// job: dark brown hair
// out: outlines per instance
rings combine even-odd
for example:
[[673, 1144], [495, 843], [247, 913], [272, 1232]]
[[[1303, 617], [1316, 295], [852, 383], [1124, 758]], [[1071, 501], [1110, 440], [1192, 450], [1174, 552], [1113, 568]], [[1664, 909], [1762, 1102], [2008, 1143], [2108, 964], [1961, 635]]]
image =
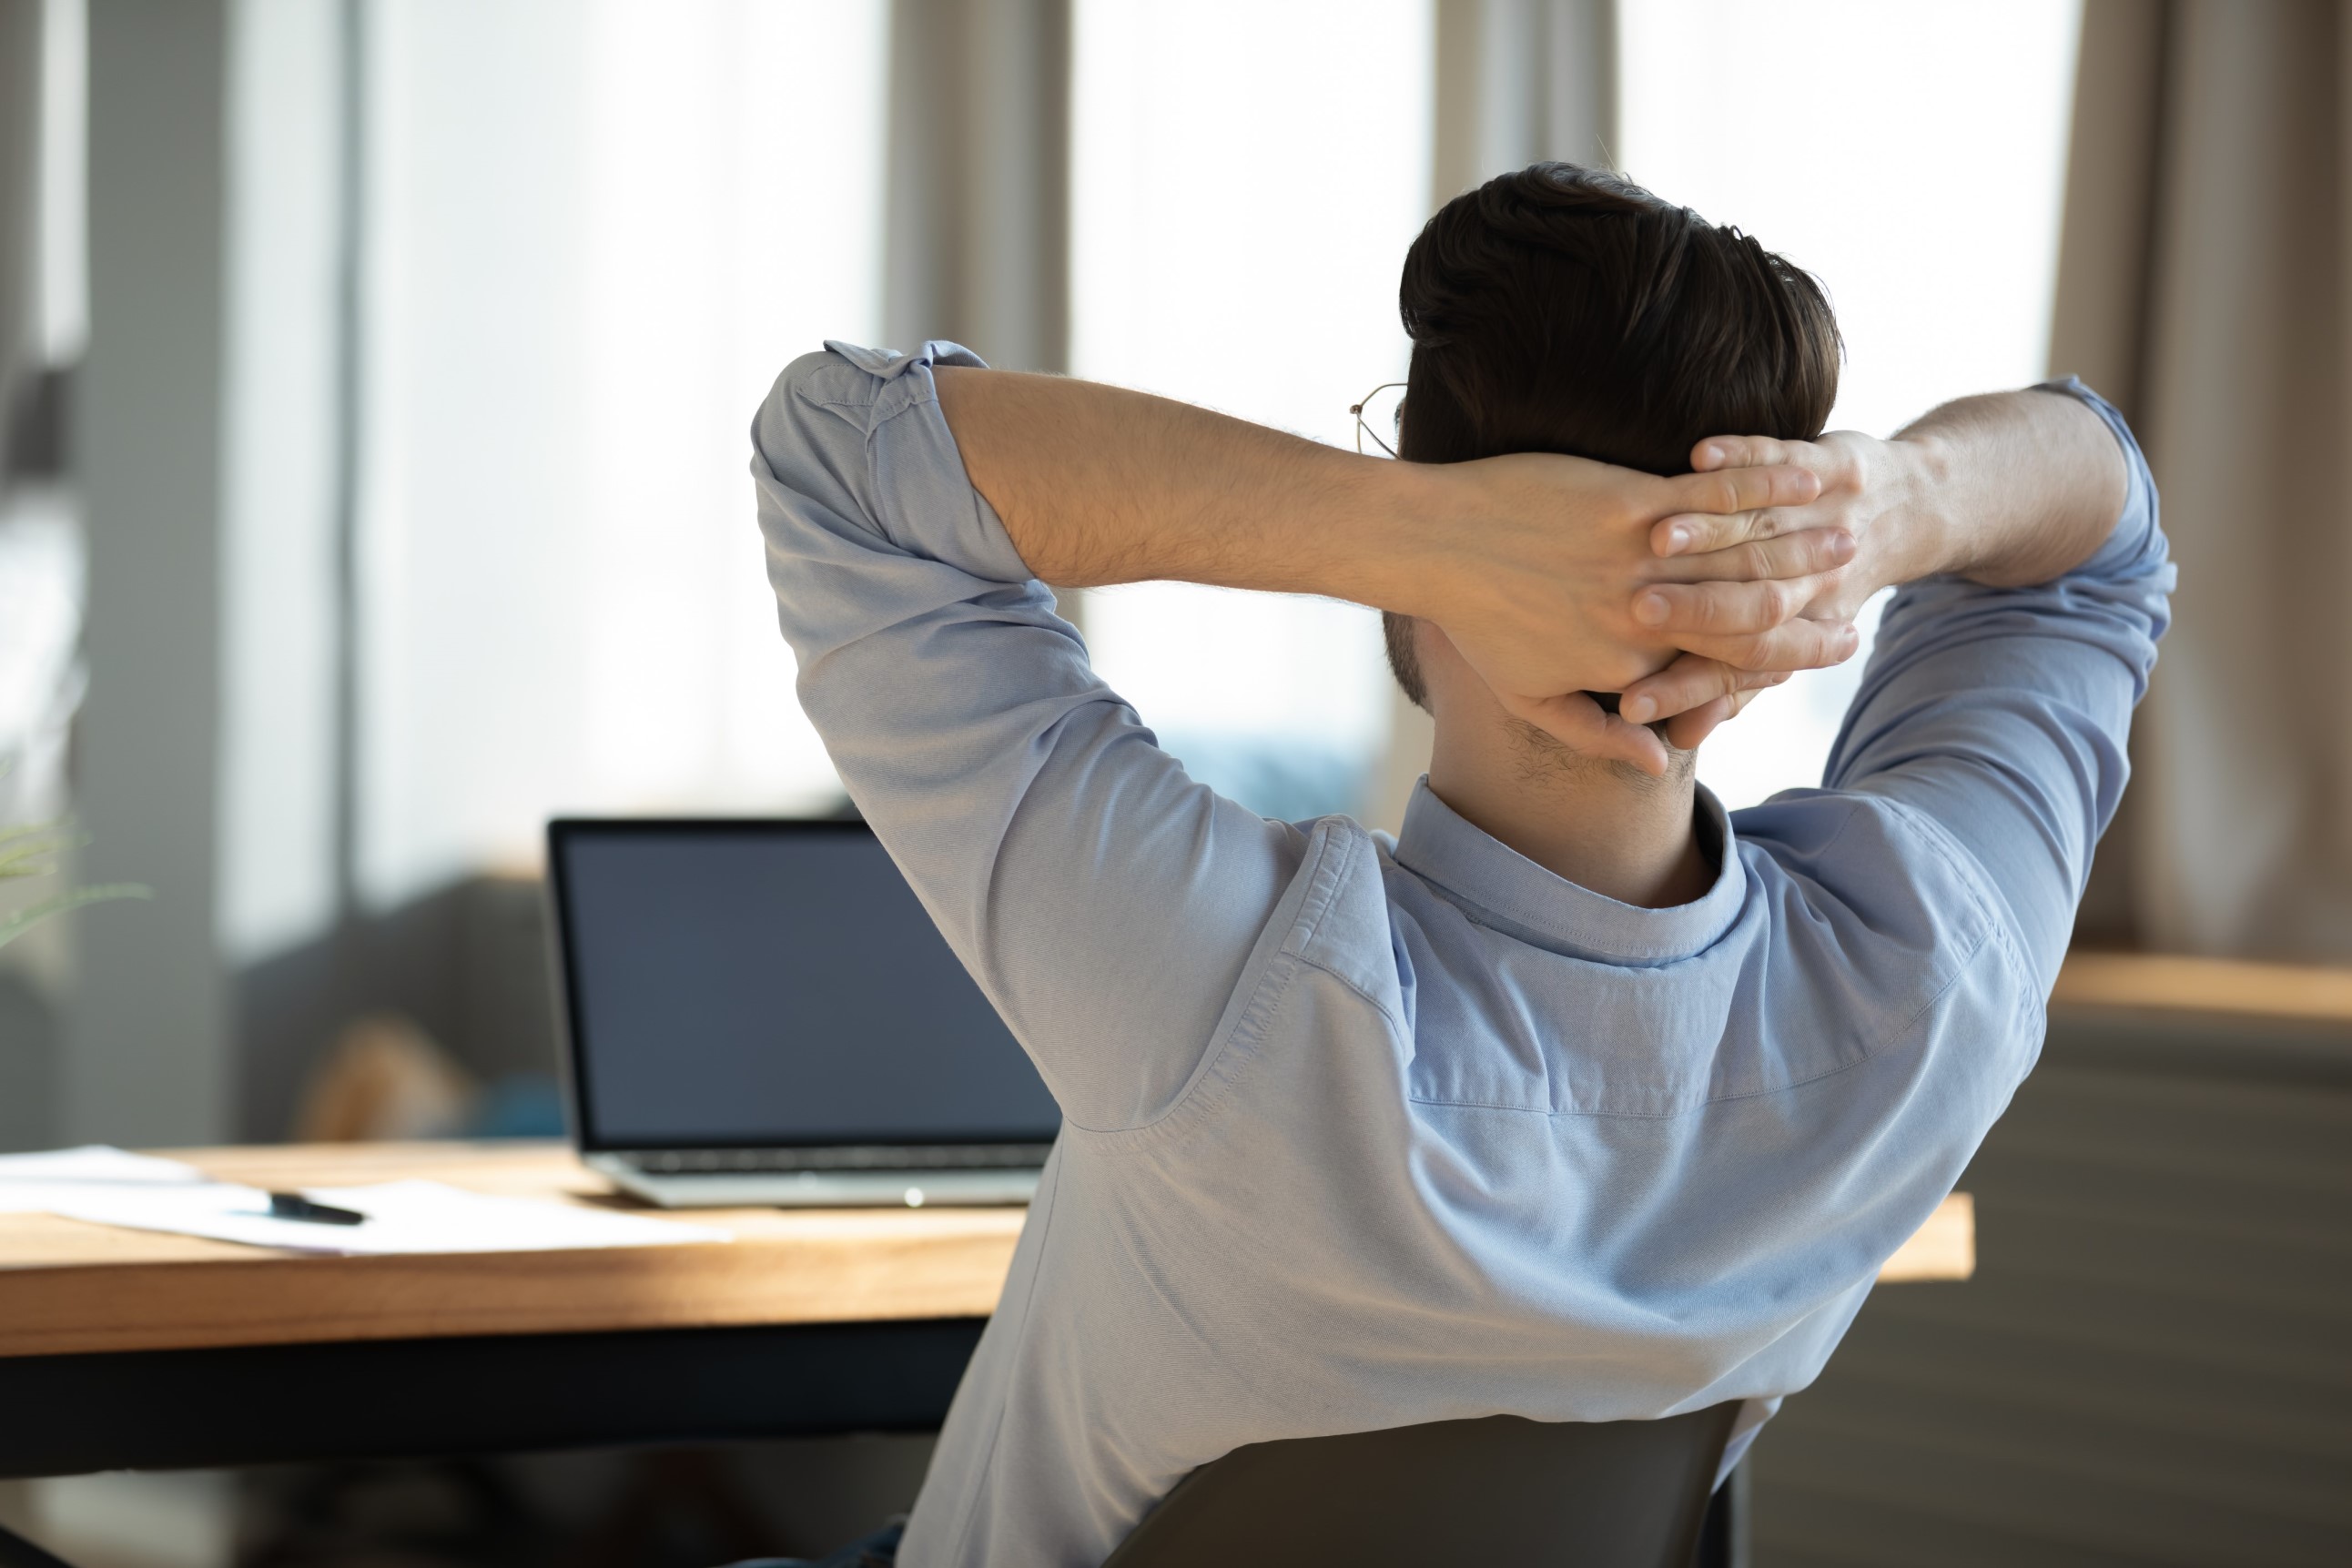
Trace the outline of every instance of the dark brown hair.
[[[1810, 440], [1822, 433], [1835, 398], [1842, 343], [1829, 302], [1814, 279], [1734, 227], [1714, 225], [1614, 174], [1551, 162], [1497, 177], [1446, 204], [1426, 225], [1405, 256], [1399, 307], [1412, 346], [1397, 451], [1406, 461], [1456, 462], [1511, 452], [1558, 452], [1665, 475], [1687, 471], [1690, 450], [1708, 434], [1741, 434]], [[1427, 706], [1406, 619], [1385, 617], [1391, 665], [1409, 698]]]

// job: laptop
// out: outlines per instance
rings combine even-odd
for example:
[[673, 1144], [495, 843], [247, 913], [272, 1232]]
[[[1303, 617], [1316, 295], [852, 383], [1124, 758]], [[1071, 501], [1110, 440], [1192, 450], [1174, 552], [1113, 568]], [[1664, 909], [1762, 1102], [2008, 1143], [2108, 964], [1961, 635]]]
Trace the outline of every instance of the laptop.
[[666, 1207], [1015, 1204], [1032, 1197], [1061, 1119], [1043, 1082], [866, 825], [853, 821], [710, 820], [556, 820], [549, 828], [550, 887], [572, 1134], [584, 1162], [626, 1190]]

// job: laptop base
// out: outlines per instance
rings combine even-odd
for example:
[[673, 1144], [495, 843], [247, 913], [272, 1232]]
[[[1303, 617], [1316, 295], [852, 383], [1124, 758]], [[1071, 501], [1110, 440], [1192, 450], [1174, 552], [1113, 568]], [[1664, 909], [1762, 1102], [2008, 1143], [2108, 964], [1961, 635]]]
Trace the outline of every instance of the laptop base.
[[583, 1155], [583, 1163], [627, 1192], [668, 1208], [775, 1207], [796, 1207], [1024, 1206], [1033, 1197], [1042, 1173], [1037, 1168], [881, 1170], [725, 1171], [649, 1173], [622, 1158], [591, 1153]]

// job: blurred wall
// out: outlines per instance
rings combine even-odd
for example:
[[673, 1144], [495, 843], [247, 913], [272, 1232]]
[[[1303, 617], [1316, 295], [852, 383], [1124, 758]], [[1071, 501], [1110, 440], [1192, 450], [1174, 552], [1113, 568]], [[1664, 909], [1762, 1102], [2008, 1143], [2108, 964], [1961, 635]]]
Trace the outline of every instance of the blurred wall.
[[78, 927], [78, 976], [58, 1078], [59, 1139], [157, 1145], [215, 1140], [228, 1132], [231, 1032], [215, 915], [220, 664], [221, 487], [227, 5], [225, 0], [91, 0], [89, 25], [89, 263], [91, 334], [74, 417], [89, 552], [86, 648], [92, 693], [79, 724], [78, 810], [92, 838], [81, 868], [91, 880], [145, 881], [157, 895], [138, 919], [84, 919]]

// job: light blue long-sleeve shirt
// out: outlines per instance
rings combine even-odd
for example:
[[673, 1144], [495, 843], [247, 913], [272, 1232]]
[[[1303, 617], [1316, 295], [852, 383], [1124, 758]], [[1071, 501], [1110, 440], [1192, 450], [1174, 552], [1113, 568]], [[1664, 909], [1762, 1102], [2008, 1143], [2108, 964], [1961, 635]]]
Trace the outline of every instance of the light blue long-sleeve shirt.
[[2087, 392], [2128, 455], [2128, 503], [2095, 559], [2048, 587], [2004, 591], [1937, 579], [1895, 596], [1821, 788], [1727, 816], [1701, 792], [1721, 870], [1706, 895], [1679, 908], [1633, 908], [1560, 879], [1472, 826], [1422, 785], [1394, 844], [1344, 818], [1270, 822], [1195, 782], [1088, 665], [1085, 647], [969, 481], [936, 399], [932, 365], [980, 363], [950, 344], [907, 357], [834, 344], [784, 371], [754, 425], [760, 521], [801, 697], [856, 801], [1054, 1092], [1066, 1119], [1000, 1301], [951, 1409], [899, 1557], [906, 1567], [1095, 1565], [1186, 1472], [1244, 1443], [1507, 1413], [1549, 1421], [1654, 1417], [1746, 1400], [1737, 1443], [1819, 1373], [1887, 1259], [1943, 1199], [2032, 1064], [2094, 845], [2125, 787], [2127, 720], [2152, 665], [2172, 580], [2148, 472], [2120, 417]]

